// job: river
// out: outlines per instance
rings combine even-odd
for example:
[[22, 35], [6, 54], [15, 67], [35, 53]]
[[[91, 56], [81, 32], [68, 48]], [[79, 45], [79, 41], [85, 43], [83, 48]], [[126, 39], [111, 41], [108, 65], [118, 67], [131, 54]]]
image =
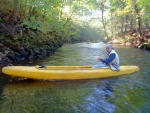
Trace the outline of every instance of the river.
[[[0, 113], [149, 113], [150, 109], [150, 68], [150, 54], [148, 51], [119, 45], [119, 46], [115, 45], [114, 47], [120, 56], [121, 65], [136, 65], [140, 67], [140, 71], [130, 74], [117, 77], [110, 78], [96, 79], [83, 80], [63, 81], [38, 81], [34, 80], [22, 79], [11, 78], [1, 73], [0, 82]], [[63, 45], [56, 53], [44, 59], [37, 60], [32, 63], [28, 63], [27, 65], [80, 65], [93, 65], [97, 63], [97, 58], [100, 54], [104, 58], [106, 54], [105, 48], [106, 44], [99, 42], [101, 43], [92, 43], [88, 44], [84, 43], [68, 44]]]

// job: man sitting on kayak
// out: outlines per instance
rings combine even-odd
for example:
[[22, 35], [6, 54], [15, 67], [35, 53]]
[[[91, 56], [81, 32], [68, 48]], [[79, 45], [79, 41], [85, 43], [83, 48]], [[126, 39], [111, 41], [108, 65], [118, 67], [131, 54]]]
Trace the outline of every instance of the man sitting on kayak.
[[105, 60], [100, 57], [97, 59], [103, 63], [98, 64], [93, 66], [95, 68], [105, 68], [109, 67], [113, 70], [115, 71], [119, 71], [120, 70], [119, 61], [119, 56], [118, 55], [112, 46], [112, 44], [111, 46], [110, 44], [106, 46], [106, 51], [108, 52], [108, 56]]

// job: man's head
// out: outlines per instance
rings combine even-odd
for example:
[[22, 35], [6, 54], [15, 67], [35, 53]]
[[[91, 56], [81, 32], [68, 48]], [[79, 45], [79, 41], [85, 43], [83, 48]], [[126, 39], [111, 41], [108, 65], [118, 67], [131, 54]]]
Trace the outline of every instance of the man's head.
[[110, 44], [106, 46], [106, 50], [109, 54], [112, 50], [113, 49], [114, 49], [112, 45]]

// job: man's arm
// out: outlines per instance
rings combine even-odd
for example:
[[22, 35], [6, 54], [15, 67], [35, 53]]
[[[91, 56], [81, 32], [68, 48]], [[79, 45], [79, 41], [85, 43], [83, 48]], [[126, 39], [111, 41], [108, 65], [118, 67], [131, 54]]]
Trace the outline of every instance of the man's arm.
[[111, 53], [113, 54], [110, 54], [108, 59], [105, 60], [101, 59], [99, 60], [102, 62], [107, 64], [107, 65], [112, 61], [113, 61], [115, 57], [115, 53]]

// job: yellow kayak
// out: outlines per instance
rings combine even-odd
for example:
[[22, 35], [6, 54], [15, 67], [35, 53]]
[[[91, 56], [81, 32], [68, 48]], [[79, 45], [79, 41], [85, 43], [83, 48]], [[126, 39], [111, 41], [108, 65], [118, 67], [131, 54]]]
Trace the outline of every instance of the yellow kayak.
[[11, 76], [27, 78], [34, 79], [51, 80], [69, 80], [86, 79], [103, 78], [108, 77], [117, 76], [125, 74], [129, 74], [135, 72], [139, 70], [139, 67], [135, 66], [120, 66], [120, 71], [113, 71], [109, 68], [92, 68], [92, 66], [47, 66], [44, 68], [40, 68], [40, 66], [7, 66], [2, 68], [2, 72], [6, 74]]

